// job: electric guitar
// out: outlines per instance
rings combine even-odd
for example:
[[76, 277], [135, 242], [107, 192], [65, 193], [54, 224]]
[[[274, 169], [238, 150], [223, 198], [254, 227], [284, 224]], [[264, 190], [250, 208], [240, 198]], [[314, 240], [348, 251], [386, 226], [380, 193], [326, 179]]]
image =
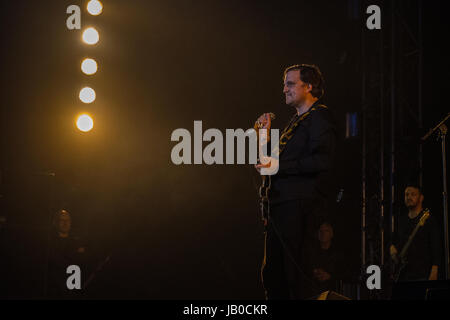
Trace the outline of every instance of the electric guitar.
[[[287, 143], [293, 136], [300, 122], [307, 118], [312, 112], [318, 109], [328, 109], [325, 105], [319, 104], [312, 107], [306, 112], [299, 116], [297, 115], [293, 117], [289, 123], [285, 128], [281, 134], [279, 141], [279, 156], [281, 155]], [[265, 227], [267, 225], [268, 220], [269, 200], [269, 194], [271, 186], [271, 175], [262, 175], [262, 183], [259, 189], [260, 203], [262, 218]], [[270, 139], [270, 135], [268, 131], [267, 136], [267, 141], [261, 141], [259, 138], [259, 130], [264, 128], [263, 124], [258, 121], [255, 122], [254, 128], [257, 134], [259, 146], [259, 150], [263, 150], [262, 147], [262, 143], [266, 142], [267, 143]], [[270, 119], [273, 120], [275, 119], [275, 114], [269, 112]], [[258, 162], [260, 162], [259, 156], [258, 152]]]
[[416, 234], [420, 227], [423, 227], [426, 221], [429, 217], [430, 213], [429, 209], [425, 209], [422, 216], [411, 234], [408, 239], [408, 240], [402, 249], [398, 257], [395, 254], [393, 257], [393, 263], [394, 261], [393, 270], [393, 276], [394, 282], [397, 282], [401, 274], [402, 270], [406, 267], [407, 263], [406, 256], [408, 250]]

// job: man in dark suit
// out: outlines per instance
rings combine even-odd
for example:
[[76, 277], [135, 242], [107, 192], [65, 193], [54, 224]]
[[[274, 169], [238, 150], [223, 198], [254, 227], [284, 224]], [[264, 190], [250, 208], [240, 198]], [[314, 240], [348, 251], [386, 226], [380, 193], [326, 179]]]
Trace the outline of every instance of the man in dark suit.
[[[334, 120], [328, 108], [318, 102], [324, 93], [324, 81], [319, 68], [313, 65], [293, 65], [284, 71], [284, 91], [286, 104], [296, 109], [296, 113], [281, 134], [279, 146], [279, 166], [277, 174], [271, 176], [271, 187], [269, 195], [269, 214], [267, 224], [265, 242], [265, 254], [262, 270], [262, 276], [267, 299], [302, 299], [311, 295], [314, 284], [305, 274], [302, 267], [303, 262], [301, 258], [305, 245], [311, 244], [312, 232], [315, 227], [314, 222], [324, 210], [324, 204], [329, 193], [328, 186], [335, 152], [336, 136]], [[270, 114], [265, 113], [257, 121], [259, 128], [270, 129], [271, 125]], [[256, 165], [257, 170], [270, 166], [270, 162]]]

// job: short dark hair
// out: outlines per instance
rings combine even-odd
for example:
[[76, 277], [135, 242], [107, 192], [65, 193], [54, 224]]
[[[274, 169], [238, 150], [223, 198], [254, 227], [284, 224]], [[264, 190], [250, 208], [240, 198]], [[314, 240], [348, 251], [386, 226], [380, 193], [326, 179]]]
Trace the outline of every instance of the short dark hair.
[[407, 185], [406, 183], [404, 190], [405, 190], [409, 187], [411, 187], [417, 189], [419, 192], [419, 194], [423, 195], [423, 189], [419, 184], [413, 183], [408, 183]]
[[283, 81], [288, 72], [291, 71], [299, 70], [300, 76], [300, 80], [312, 86], [311, 94], [315, 97], [319, 99], [323, 96], [324, 92], [324, 79], [320, 70], [316, 65], [302, 64], [296, 64], [298, 65], [293, 65], [285, 69], [283, 77]]

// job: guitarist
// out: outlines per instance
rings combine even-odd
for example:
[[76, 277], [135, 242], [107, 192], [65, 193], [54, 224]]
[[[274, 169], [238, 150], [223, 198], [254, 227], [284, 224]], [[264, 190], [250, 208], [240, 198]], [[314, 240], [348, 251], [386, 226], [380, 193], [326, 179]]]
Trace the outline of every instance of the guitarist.
[[[269, 212], [265, 237], [265, 253], [261, 273], [267, 299], [302, 299], [311, 296], [311, 280], [305, 276], [302, 266], [303, 262], [300, 258], [304, 247], [312, 244], [313, 219], [316, 213], [324, 203], [327, 192], [325, 187], [329, 178], [329, 173], [332, 167], [336, 140], [335, 124], [330, 112], [326, 106], [319, 104], [319, 100], [324, 94], [324, 81], [319, 68], [313, 65], [294, 65], [284, 70], [284, 87], [285, 101], [287, 105], [294, 108], [296, 112], [286, 128], [280, 133], [279, 156], [279, 169], [276, 175], [270, 176], [271, 184], [269, 195]], [[257, 121], [258, 128], [271, 129], [271, 114], [265, 113]], [[270, 166], [270, 162], [265, 165], [261, 164], [256, 165], [257, 170]]]
[[[441, 246], [440, 247], [439, 229], [435, 218], [431, 214], [422, 227], [419, 228], [410, 245], [408, 248], [406, 256], [406, 265], [400, 273], [399, 281], [403, 281], [438, 280], [438, 268], [440, 260]], [[400, 251], [407, 242], [412, 232], [419, 222], [423, 214], [423, 209], [422, 205], [424, 198], [421, 188], [416, 185], [408, 185], [405, 190], [405, 204], [409, 213], [399, 217], [398, 224], [397, 233], [390, 248], [390, 253], [393, 259], [397, 257]]]

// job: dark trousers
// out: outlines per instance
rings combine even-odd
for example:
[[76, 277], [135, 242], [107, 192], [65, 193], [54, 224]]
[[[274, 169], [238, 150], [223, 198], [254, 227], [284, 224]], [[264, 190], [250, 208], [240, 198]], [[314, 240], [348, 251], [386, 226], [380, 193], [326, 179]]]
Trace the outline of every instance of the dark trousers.
[[315, 291], [311, 279], [304, 274], [305, 256], [305, 246], [312, 244], [314, 240], [317, 241], [317, 230], [319, 222], [323, 217], [324, 199], [302, 199], [271, 205], [269, 220], [265, 234], [265, 246], [263, 263], [261, 274], [267, 299], [305, 299], [312, 296]]

